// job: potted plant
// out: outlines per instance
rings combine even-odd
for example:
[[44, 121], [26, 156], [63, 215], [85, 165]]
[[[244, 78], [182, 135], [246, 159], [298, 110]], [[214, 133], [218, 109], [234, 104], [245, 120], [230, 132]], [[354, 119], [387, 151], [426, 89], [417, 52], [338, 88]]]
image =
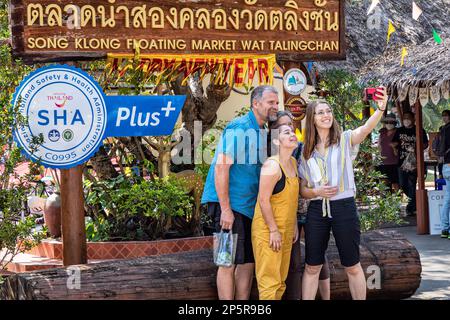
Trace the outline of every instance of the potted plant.
[[56, 238], [61, 237], [62, 231], [61, 232], [62, 227], [61, 216], [61, 202], [60, 187], [59, 179], [57, 173], [53, 170], [51, 170], [53, 178], [55, 185], [55, 191], [47, 199], [45, 203], [44, 212], [44, 221], [49, 233], [51, 237]]

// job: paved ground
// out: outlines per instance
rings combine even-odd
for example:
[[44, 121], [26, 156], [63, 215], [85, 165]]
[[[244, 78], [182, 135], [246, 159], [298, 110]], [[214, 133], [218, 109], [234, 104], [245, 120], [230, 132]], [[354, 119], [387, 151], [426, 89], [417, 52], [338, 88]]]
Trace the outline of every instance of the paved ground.
[[441, 239], [439, 235], [416, 235], [416, 226], [408, 226], [394, 229], [405, 235], [409, 241], [411, 241], [419, 252], [422, 265], [422, 279], [420, 287], [411, 299], [430, 300], [428, 299], [441, 300], [450, 300], [450, 239]]

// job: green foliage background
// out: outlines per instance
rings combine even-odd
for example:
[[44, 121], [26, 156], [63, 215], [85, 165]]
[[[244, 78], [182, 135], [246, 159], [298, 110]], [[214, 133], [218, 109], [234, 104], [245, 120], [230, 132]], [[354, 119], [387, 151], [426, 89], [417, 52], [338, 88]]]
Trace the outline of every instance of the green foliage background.
[[0, 39], [9, 37], [8, 17], [8, 12], [7, 10], [8, 6], [8, 2], [5, 0], [0, 0]]
[[424, 129], [428, 132], [438, 132], [439, 127], [443, 125], [442, 116], [441, 118], [442, 111], [450, 109], [450, 101], [441, 100], [439, 104], [436, 106], [430, 101], [423, 109], [423, 121]]

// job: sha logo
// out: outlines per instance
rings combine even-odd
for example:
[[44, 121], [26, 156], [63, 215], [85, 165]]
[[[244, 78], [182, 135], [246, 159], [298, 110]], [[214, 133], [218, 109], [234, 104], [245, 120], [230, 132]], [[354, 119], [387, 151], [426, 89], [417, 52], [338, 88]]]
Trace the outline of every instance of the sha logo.
[[[29, 158], [42, 164], [47, 167], [65, 169], [84, 163], [93, 155], [101, 144], [106, 130], [106, 104], [104, 94], [96, 82], [82, 70], [72, 67], [60, 65], [54, 65], [41, 68], [28, 75], [21, 83], [17, 89], [13, 101], [14, 106], [19, 104], [19, 113], [28, 119], [27, 124], [15, 130], [15, 139]], [[45, 141], [34, 151], [30, 146], [31, 138], [43, 135]]]
[[58, 130], [54, 129], [50, 131], [49, 131], [48, 135], [48, 139], [52, 142], [56, 142], [59, 141], [60, 137], [60, 132]]

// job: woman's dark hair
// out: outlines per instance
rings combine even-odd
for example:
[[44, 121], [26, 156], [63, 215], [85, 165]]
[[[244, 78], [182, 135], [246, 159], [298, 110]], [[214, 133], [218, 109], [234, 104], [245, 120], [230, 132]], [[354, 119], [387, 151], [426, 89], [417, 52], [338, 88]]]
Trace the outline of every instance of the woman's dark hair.
[[282, 117], [287, 116], [292, 120], [293, 120], [293, 116], [292, 116], [291, 112], [290, 112], [286, 110], [281, 110], [277, 112], [275, 121], [269, 121], [268, 124], [269, 131], [267, 137], [268, 137], [267, 142], [267, 147], [268, 145], [267, 152], [269, 157], [272, 156], [272, 151], [271, 153], [273, 147], [272, 136], [272, 130], [280, 129], [281, 125], [279, 121]]
[[276, 120], [274, 121], [269, 121], [268, 123], [268, 127], [270, 130], [273, 129], [274, 126], [277, 126], [279, 121], [282, 117], [287, 116], [292, 120], [293, 120], [293, 116], [290, 111], [285, 110], [281, 110], [277, 112], [276, 116]]
[[450, 110], [445, 110], [442, 112], [442, 116], [449, 116], [450, 118]]

